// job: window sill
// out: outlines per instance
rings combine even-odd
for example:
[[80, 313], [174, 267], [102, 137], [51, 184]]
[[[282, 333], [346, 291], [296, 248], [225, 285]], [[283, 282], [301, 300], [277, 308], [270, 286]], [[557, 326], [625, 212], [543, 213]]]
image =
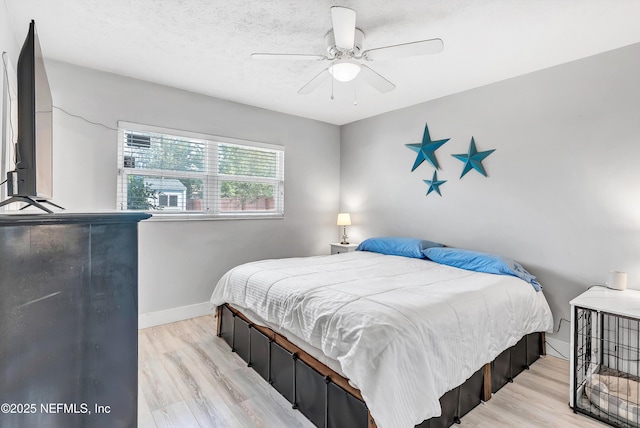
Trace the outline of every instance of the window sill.
[[160, 213], [153, 211], [126, 211], [129, 212], [145, 212], [152, 215], [152, 217], [145, 221], [162, 222], [168, 221], [172, 222], [177, 221], [204, 221], [247, 220], [280, 219], [284, 219], [284, 214], [268, 214], [264, 213], [248, 214], [230, 214], [216, 215], [200, 213]]

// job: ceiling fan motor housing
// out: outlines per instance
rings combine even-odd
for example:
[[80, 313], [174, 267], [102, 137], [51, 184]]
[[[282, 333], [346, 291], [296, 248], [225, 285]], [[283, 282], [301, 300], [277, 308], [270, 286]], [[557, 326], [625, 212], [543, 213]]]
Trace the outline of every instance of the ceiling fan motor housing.
[[355, 28], [354, 45], [351, 50], [343, 50], [337, 47], [336, 44], [333, 30], [329, 30], [325, 36], [325, 40], [327, 47], [327, 55], [328, 59], [343, 58], [362, 58], [364, 37], [364, 33], [360, 28]]

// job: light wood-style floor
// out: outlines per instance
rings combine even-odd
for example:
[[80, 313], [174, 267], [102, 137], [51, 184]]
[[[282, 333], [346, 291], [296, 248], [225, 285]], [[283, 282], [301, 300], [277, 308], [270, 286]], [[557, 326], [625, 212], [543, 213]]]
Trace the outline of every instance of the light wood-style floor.
[[[216, 320], [213, 315], [139, 330], [139, 409], [138, 424], [140, 428], [186, 427], [314, 427], [308, 420], [239, 358], [215, 333]], [[574, 414], [568, 406], [568, 362], [551, 356], [542, 358], [493, 396], [491, 400], [479, 406], [463, 418], [460, 428], [538, 427], [581, 428], [606, 426], [585, 416]]]

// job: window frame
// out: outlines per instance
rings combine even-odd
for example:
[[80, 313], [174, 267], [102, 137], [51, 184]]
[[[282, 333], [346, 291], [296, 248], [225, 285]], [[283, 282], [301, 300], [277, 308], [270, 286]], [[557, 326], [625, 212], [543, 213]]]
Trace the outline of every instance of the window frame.
[[[122, 121], [118, 121], [117, 176], [116, 203], [116, 209], [123, 211], [146, 212], [153, 215], [151, 219], [156, 221], [169, 220], [204, 220], [284, 218], [285, 209], [284, 204], [284, 168], [285, 146], [268, 143], [167, 128]], [[146, 132], [199, 140], [206, 143], [205, 172], [124, 168], [125, 158], [125, 132]], [[203, 200], [203, 211], [182, 211], [167, 207], [167, 211], [159, 210], [126, 210], [127, 180], [128, 175], [137, 175], [147, 177], [183, 178], [203, 179], [203, 192], [206, 196]], [[229, 144], [243, 147], [268, 150], [276, 152], [276, 178], [223, 174], [218, 172], [218, 152], [220, 144]], [[273, 211], [246, 210], [230, 211], [220, 211], [221, 191], [222, 181], [234, 181], [263, 183], [273, 185], [275, 206]]]

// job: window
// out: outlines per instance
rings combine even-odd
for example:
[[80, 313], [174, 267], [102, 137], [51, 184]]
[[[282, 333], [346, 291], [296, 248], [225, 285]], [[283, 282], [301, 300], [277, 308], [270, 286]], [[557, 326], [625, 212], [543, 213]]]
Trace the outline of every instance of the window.
[[117, 199], [119, 209], [151, 211], [155, 213], [200, 213], [223, 217], [284, 216], [284, 147], [156, 128], [120, 122], [118, 164], [119, 169]]
[[164, 208], [181, 208], [182, 210], [182, 205], [178, 206], [178, 201], [179, 195], [176, 194], [170, 195], [161, 192], [158, 196], [158, 203], [159, 207]]

